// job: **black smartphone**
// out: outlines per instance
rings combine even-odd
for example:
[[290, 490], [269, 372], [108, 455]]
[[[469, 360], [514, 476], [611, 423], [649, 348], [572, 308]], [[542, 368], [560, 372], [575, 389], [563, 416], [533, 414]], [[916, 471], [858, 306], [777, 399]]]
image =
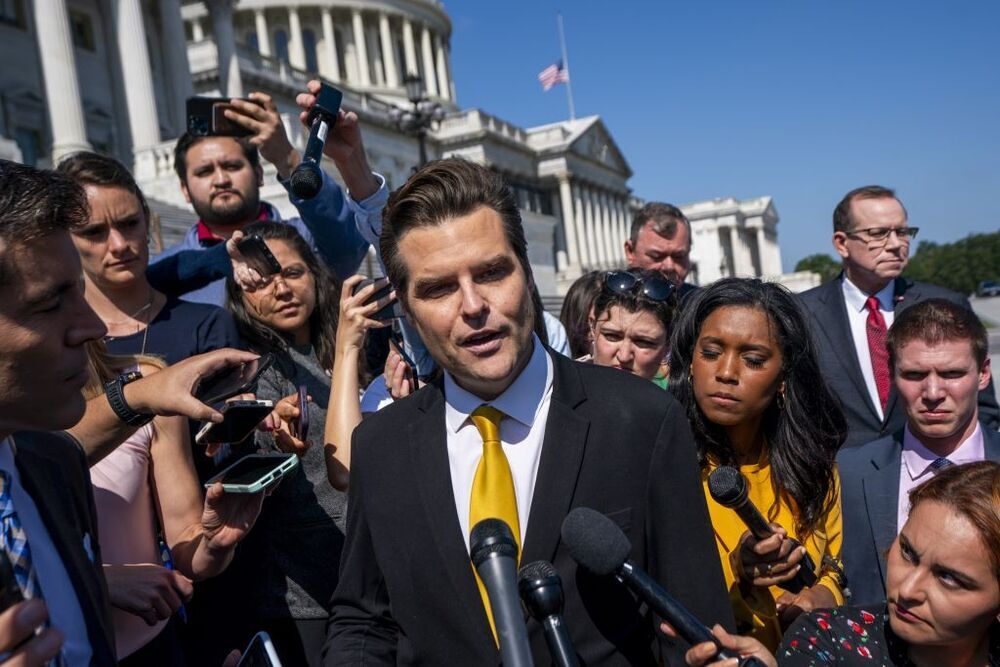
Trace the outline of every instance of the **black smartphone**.
[[256, 634], [243, 652], [237, 667], [281, 667], [281, 663], [271, 640], [267, 632], [261, 631]]
[[223, 421], [218, 423], [209, 422], [204, 424], [195, 437], [195, 444], [224, 443], [239, 443], [252, 434], [257, 425], [267, 417], [273, 409], [273, 402], [269, 400], [238, 400], [226, 403], [220, 410], [223, 416]]
[[415, 392], [418, 387], [418, 381], [417, 368], [415, 364], [405, 351], [405, 344], [397, 321], [394, 322], [390, 331], [390, 340], [403, 361], [409, 368], [411, 380], [411, 392]]
[[247, 393], [252, 391], [260, 374], [270, 367], [274, 360], [273, 354], [267, 353], [257, 359], [224, 369], [209, 377], [202, 380], [194, 393], [195, 397], [202, 402], [211, 405], [218, 403], [238, 394]]
[[[402, 316], [401, 308], [398, 305], [398, 299], [391, 301], [374, 313], [370, 318], [380, 321], [389, 321]], [[386, 297], [393, 289], [392, 283], [387, 283], [384, 287], [375, 291], [364, 303], [368, 304]], [[382, 279], [378, 278], [376, 279], [365, 279], [353, 288], [352, 294], [356, 294], [364, 288]]]
[[304, 442], [308, 438], [309, 426], [308, 394], [306, 385], [298, 385], [298, 398], [299, 416], [297, 426], [295, 430], [295, 434], [298, 439]]
[[268, 247], [264, 239], [258, 235], [251, 235], [240, 239], [237, 243], [237, 248], [253, 269], [257, 270], [263, 277], [280, 273], [282, 268]]
[[[186, 103], [187, 119], [187, 129], [192, 136], [223, 136], [242, 137], [251, 136], [254, 132], [225, 117], [225, 110], [233, 109], [229, 98], [219, 98], [195, 96], [188, 98]], [[260, 105], [258, 101], [246, 99], [247, 102]]]

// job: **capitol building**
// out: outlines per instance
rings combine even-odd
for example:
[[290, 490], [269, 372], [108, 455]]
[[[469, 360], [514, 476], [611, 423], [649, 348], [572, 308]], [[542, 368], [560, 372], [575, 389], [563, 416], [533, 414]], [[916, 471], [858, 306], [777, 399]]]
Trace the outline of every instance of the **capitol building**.
[[[173, 143], [186, 127], [185, 99], [191, 95], [242, 96], [259, 89], [275, 98], [293, 143], [302, 148], [307, 134], [298, 121], [294, 97], [316, 75], [344, 91], [343, 107], [358, 113], [370, 163], [394, 188], [403, 183], [421, 159], [418, 137], [399, 129], [397, 109], [411, 107], [406, 82], [418, 76], [427, 100], [441, 107], [442, 118], [425, 135], [428, 158], [459, 156], [488, 165], [502, 173], [518, 195], [529, 243], [529, 252], [539, 290], [551, 303], [584, 271], [621, 266], [632, 214], [643, 202], [632, 195], [628, 182], [633, 170], [599, 115], [524, 128], [481, 109], [462, 107], [451, 72], [451, 21], [441, 1], [433, 0], [0, 0], [0, 156], [47, 168], [74, 150], [91, 149], [111, 154], [131, 166], [160, 221], [154, 244], [170, 245], [195, 219], [182, 196], [172, 166]], [[692, 282], [703, 284], [724, 276], [781, 276], [781, 260], [777, 237], [778, 215], [770, 196], [744, 200], [723, 198], [681, 206], [693, 224]], [[295, 214], [270, 167], [261, 194], [287, 215]], [[670, 201], [669, 191], [652, 195]], [[785, 276], [786, 283], [803, 277]]]

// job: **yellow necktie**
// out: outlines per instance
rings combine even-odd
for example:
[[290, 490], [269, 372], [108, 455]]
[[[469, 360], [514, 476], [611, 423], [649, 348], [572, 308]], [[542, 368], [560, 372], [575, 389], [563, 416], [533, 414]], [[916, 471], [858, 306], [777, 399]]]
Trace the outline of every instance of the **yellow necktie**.
[[[475, 473], [470, 500], [469, 525], [470, 529], [483, 519], [494, 518], [504, 521], [510, 527], [520, 555], [520, 531], [514, 482], [508, 461], [503, 451], [500, 438], [500, 424], [504, 414], [491, 406], [483, 405], [473, 411], [471, 418], [483, 440], [483, 453]], [[476, 579], [494, 638], [499, 647], [498, 639], [487, 592], [476, 572]]]

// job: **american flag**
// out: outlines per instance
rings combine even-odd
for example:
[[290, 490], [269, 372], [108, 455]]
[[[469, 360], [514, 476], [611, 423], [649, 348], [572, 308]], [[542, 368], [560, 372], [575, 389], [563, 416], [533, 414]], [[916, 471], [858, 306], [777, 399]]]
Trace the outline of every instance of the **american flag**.
[[569, 79], [568, 71], [564, 68], [562, 59], [542, 70], [538, 76], [540, 82], [544, 91], [548, 91], [556, 85], [560, 83], [567, 83]]

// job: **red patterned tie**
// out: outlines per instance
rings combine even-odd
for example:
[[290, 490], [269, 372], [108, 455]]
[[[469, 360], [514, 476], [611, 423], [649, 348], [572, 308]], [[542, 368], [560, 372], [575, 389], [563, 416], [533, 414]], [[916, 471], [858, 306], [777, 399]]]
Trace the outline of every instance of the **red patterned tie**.
[[887, 329], [884, 318], [879, 309], [879, 300], [874, 296], [869, 296], [866, 302], [866, 306], [869, 312], [866, 323], [866, 331], [876, 387], [883, 413], [887, 406], [890, 384], [890, 377], [886, 344]]

